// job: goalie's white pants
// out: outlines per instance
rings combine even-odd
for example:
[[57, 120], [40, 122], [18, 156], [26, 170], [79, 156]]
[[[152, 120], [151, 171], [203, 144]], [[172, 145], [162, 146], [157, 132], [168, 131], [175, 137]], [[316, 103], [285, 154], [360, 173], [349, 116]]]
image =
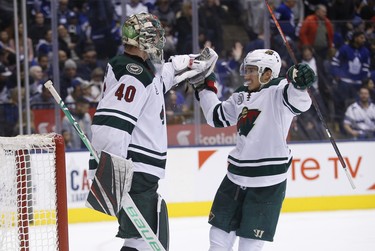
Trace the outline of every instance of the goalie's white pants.
[[[228, 233], [220, 229], [213, 226], [211, 226], [210, 233], [210, 246], [209, 251], [232, 251], [233, 249], [232, 248], [237, 236], [236, 237], [235, 231], [230, 231], [232, 232]], [[239, 241], [238, 251], [261, 251], [264, 245], [265, 241], [246, 238], [241, 237], [240, 236]]]

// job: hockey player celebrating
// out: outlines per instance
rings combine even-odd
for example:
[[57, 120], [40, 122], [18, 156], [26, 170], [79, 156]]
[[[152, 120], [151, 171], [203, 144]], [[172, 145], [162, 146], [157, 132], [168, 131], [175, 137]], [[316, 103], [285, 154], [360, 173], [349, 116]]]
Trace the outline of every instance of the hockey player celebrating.
[[214, 127], [226, 127], [236, 125], [237, 129], [237, 144], [228, 157], [228, 171], [216, 193], [209, 217], [210, 228], [210, 251], [230, 251], [237, 236], [239, 237], [239, 251], [257, 251], [261, 250], [265, 242], [273, 240], [286, 189], [287, 172], [292, 160], [292, 156], [286, 142], [288, 131], [294, 116], [308, 110], [311, 105], [311, 100], [306, 89], [315, 81], [316, 77], [312, 69], [306, 64], [293, 65], [287, 72], [287, 78], [278, 78], [281, 66], [281, 60], [277, 52], [269, 49], [261, 49], [249, 52], [245, 58], [240, 70], [245, 80], [244, 86], [239, 87], [225, 102], [220, 102], [215, 94], [214, 75], [207, 77], [203, 83], [193, 85], [208, 124]]
[[[92, 122], [92, 144], [95, 150], [99, 153], [107, 152], [113, 155], [132, 160], [134, 173], [129, 194], [154, 233], [158, 233], [159, 239], [166, 251], [168, 248], [168, 217], [165, 202], [160, 200], [157, 192], [159, 179], [164, 178], [167, 153], [167, 137], [164, 98], [164, 93], [179, 83], [202, 72], [207, 72], [217, 60], [217, 55], [212, 49], [204, 61], [199, 60], [199, 55], [185, 55], [173, 56], [170, 62], [163, 63], [163, 49], [165, 41], [164, 32], [160, 22], [156, 16], [144, 13], [129, 16], [122, 26], [122, 36], [124, 47], [124, 54], [116, 56], [109, 61], [104, 80], [103, 93]], [[119, 226], [117, 236], [126, 240], [120, 251], [151, 250], [148, 245], [122, 208], [117, 215]], [[96, 165], [91, 161], [89, 176], [93, 177]]]

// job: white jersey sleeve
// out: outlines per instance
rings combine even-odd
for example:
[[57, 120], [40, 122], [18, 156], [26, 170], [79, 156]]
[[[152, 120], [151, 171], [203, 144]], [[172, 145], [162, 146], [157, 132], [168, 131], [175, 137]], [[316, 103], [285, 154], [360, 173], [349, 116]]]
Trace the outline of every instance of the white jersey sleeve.
[[293, 85], [288, 83], [280, 90], [278, 90], [283, 92], [281, 96], [282, 96], [284, 107], [284, 109], [289, 109], [293, 114], [298, 115], [308, 110], [311, 106], [311, 100], [309, 94], [307, 90], [302, 90], [296, 89]]
[[164, 87], [164, 93], [168, 92], [173, 86], [174, 88], [174, 79], [175, 71], [171, 62], [165, 62], [162, 69], [162, 74], [161, 74]]
[[232, 95], [227, 101], [221, 102], [215, 93], [209, 90], [202, 90], [199, 94], [200, 101], [201, 107], [208, 124], [213, 127], [226, 127], [230, 126], [235, 125], [237, 120], [235, 114], [236, 116], [235, 105], [234, 100]]

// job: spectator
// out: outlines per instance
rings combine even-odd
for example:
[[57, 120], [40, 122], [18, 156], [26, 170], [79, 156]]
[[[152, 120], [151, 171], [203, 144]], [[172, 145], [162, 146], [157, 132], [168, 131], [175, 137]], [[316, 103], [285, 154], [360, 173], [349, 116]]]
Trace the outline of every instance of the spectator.
[[141, 12], [148, 13], [148, 7], [140, 0], [130, 0], [126, 5], [126, 15], [127, 16], [123, 17], [121, 2], [117, 2], [115, 5], [115, 9], [117, 16], [121, 18], [125, 18], [131, 16], [131, 15], [141, 13]]
[[[242, 7], [244, 10], [242, 16], [243, 21], [245, 25], [245, 29], [247, 32], [249, 36], [250, 40], [252, 40], [258, 36], [263, 31], [264, 19], [264, 11], [259, 11], [261, 10], [265, 8], [266, 8], [264, 2], [264, 1], [243, 0], [242, 3]], [[246, 51], [246, 54], [247, 53], [252, 50], [248, 50], [250, 51]]]
[[104, 71], [100, 68], [96, 68], [92, 71], [90, 81], [90, 89], [91, 95], [93, 99], [92, 102], [99, 102], [101, 97], [102, 85], [103, 87]]
[[[177, 42], [176, 47], [177, 54], [186, 54], [192, 52], [192, 6], [191, 2], [183, 2], [181, 9], [176, 15], [176, 26], [173, 28], [177, 38]], [[206, 41], [206, 37], [199, 23], [199, 27], [198, 42], [201, 49]]]
[[50, 60], [48, 56], [49, 55], [41, 54], [43, 55], [38, 55], [37, 60], [37, 65], [39, 65], [42, 69], [43, 76], [43, 80], [47, 81], [47, 80], [51, 78], [52, 74], [52, 69], [50, 64]]
[[31, 109], [44, 109], [53, 108], [55, 104], [54, 98], [47, 88], [43, 85], [42, 84], [41, 91], [41, 92], [34, 95], [30, 100], [30, 105]]
[[[319, 69], [318, 62], [315, 57], [314, 50], [309, 46], [303, 46], [302, 51], [302, 58], [301, 63], [307, 63], [317, 76], [317, 81], [314, 82], [310, 89], [311, 93], [314, 94], [316, 100], [319, 106], [324, 117], [328, 117], [331, 122], [334, 117], [334, 105], [332, 99], [332, 85], [329, 85], [325, 82], [321, 82], [319, 76], [323, 72], [318, 70]], [[317, 120], [318, 118], [316, 115], [315, 117]], [[314, 112], [315, 114], [315, 109]]]
[[192, 4], [189, 2], [184, 2], [182, 6], [181, 10], [177, 15], [176, 24], [174, 28], [175, 34], [176, 32], [177, 41], [176, 48], [177, 54], [183, 54], [190, 53], [192, 50]]
[[241, 63], [243, 62], [244, 52], [243, 46], [240, 41], [236, 41], [231, 49], [228, 53], [227, 59], [219, 59], [216, 65], [216, 70], [217, 82], [220, 84], [217, 86], [218, 90], [218, 96], [220, 100], [225, 100], [229, 98], [229, 97], [242, 83], [239, 73]]
[[375, 84], [373, 79], [371, 78], [367, 78], [362, 81], [362, 86], [367, 88], [368, 89], [370, 93], [370, 97], [372, 102], [375, 102]]
[[52, 59], [52, 31], [50, 28], [44, 35], [44, 37], [40, 39], [39, 40], [35, 47], [37, 56], [42, 55], [47, 55], [48, 57], [48, 58]]
[[88, 47], [83, 54], [83, 59], [77, 63], [77, 75], [82, 78], [86, 80], [90, 80], [90, 78], [92, 71], [96, 68], [100, 68], [104, 70], [105, 68], [105, 64], [101, 61], [97, 59], [97, 53], [93, 47]]
[[0, 30], [0, 44], [3, 50], [4, 50], [13, 54], [15, 54], [15, 50], [10, 46], [10, 40], [8, 32], [6, 30], [2, 30], [1, 32]]
[[29, 70], [31, 79], [30, 84], [30, 97], [31, 97], [42, 91], [42, 86], [44, 82], [42, 68], [38, 65], [33, 65], [35, 66], [31, 66]]
[[[90, 114], [88, 113], [89, 109], [89, 102], [83, 98], [78, 98], [75, 103], [75, 108], [71, 112], [74, 118], [90, 141], [92, 136], [91, 127], [92, 122]], [[78, 133], [76, 133], [74, 125], [70, 122], [68, 118], [65, 116], [62, 121], [62, 133], [65, 143], [67, 149], [76, 150], [86, 148], [82, 141]]]
[[113, 56], [117, 53], [118, 45], [115, 40], [111, 31], [115, 27], [114, 16], [114, 10], [111, 1], [105, 0], [88, 0], [88, 10], [87, 14], [89, 22], [91, 28], [91, 32], [89, 37], [93, 44], [98, 54], [98, 59], [107, 59]]
[[177, 91], [172, 90], [167, 93], [167, 95], [166, 100], [165, 100], [167, 124], [185, 124], [185, 117], [184, 115], [189, 113], [189, 109], [188, 108], [184, 103], [184, 97]]
[[355, 1], [351, 0], [341, 0], [337, 1], [332, 1], [332, 2], [328, 10], [328, 16], [330, 20], [342, 20], [334, 23], [334, 31], [343, 36], [344, 38], [348, 30], [348, 26], [352, 19], [354, 18], [355, 14]]
[[362, 86], [359, 90], [359, 99], [348, 107], [346, 111], [345, 116], [343, 123], [344, 124], [344, 128], [348, 135], [354, 139], [367, 139], [375, 137], [375, 105], [371, 102], [369, 90]]
[[9, 92], [8, 85], [9, 87], [8, 79], [12, 74], [12, 72], [8, 70], [8, 68], [2, 64], [0, 62], [0, 104], [9, 102]]
[[337, 87], [334, 91], [336, 117], [337, 116], [340, 123], [344, 116], [345, 110], [348, 104], [353, 102], [355, 98], [363, 79], [370, 76], [369, 70], [370, 60], [370, 52], [365, 46], [366, 39], [363, 31], [357, 31], [351, 36], [348, 44], [345, 44], [338, 50], [331, 63], [331, 72], [333, 76], [338, 83]]
[[176, 54], [176, 46], [177, 40], [175, 36], [173, 35], [172, 31], [172, 27], [166, 20], [160, 19], [160, 21], [165, 31], [165, 45], [163, 50], [164, 54], [164, 59], [167, 60], [168, 60], [170, 56], [172, 56]]
[[165, 20], [168, 25], [174, 26], [175, 24], [176, 18], [176, 14], [170, 6], [170, 0], [157, 0], [156, 3], [156, 8], [153, 12], [153, 14], [157, 16], [160, 20]]
[[[296, 57], [300, 59], [299, 51], [296, 44], [297, 41], [296, 36], [296, 30], [295, 19], [294, 14], [292, 9], [296, 6], [296, 0], [283, 0], [281, 4], [274, 11], [276, 18], [288, 41], [290, 46], [295, 53], [296, 51]], [[271, 17], [271, 47], [278, 50], [280, 48], [284, 47], [284, 40], [280, 35], [274, 22]], [[286, 50], [279, 50], [282, 61], [282, 67], [280, 71], [280, 75], [284, 75], [286, 71], [293, 63], [291, 58]]]
[[315, 110], [312, 106], [307, 112], [301, 114], [297, 117], [294, 117], [289, 131], [289, 137], [290, 141], [302, 141], [321, 140], [325, 139], [325, 133], [322, 125], [312, 110]]
[[250, 39], [250, 40], [245, 46], [245, 54], [249, 53], [251, 51], [259, 49], [263, 49], [265, 47], [264, 34], [263, 29], [260, 29], [258, 34], [257, 35], [254, 39]]
[[[25, 51], [23, 44], [24, 43], [20, 43], [19, 46], [20, 59], [23, 60], [23, 59], [27, 59], [29, 63], [32, 63], [34, 60], [34, 49], [32, 41], [29, 36], [28, 38], [27, 36], [27, 43], [28, 51]], [[24, 27], [22, 23], [19, 23], [18, 26], [18, 37], [19, 41], [23, 41], [23, 27]], [[11, 49], [16, 50], [15, 38], [11, 38], [9, 41], [9, 46], [10, 44]]]
[[302, 46], [307, 45], [312, 46], [319, 62], [322, 62], [327, 56], [328, 50], [332, 49], [334, 45], [333, 40], [334, 33], [333, 26], [330, 20], [326, 17], [327, 9], [324, 5], [320, 4], [316, 7], [315, 13], [306, 17], [302, 24], [299, 35], [300, 41]]
[[71, 84], [73, 88], [73, 91], [66, 97], [64, 101], [69, 107], [73, 107], [74, 109], [74, 105], [75, 103], [78, 99], [83, 97], [83, 91], [82, 93], [83, 86], [87, 87], [90, 85], [88, 81], [83, 79], [79, 77], [77, 77], [73, 79]]
[[69, 9], [69, 4], [68, 6], [69, 0], [59, 0], [58, 8], [57, 11], [58, 21], [58, 25], [62, 25], [68, 28], [68, 22], [69, 16], [72, 11], [72, 10]]
[[[0, 132], [1, 136], [9, 136], [7, 137], [15, 136], [19, 133], [15, 131], [15, 129], [19, 120], [19, 113], [18, 92], [18, 88], [14, 88], [10, 90], [10, 98], [8, 103], [5, 103], [0, 106]], [[24, 87], [21, 87], [21, 95], [22, 103], [24, 103], [25, 97], [25, 91]]]
[[[295, 41], [296, 39], [296, 30], [294, 14], [292, 10], [292, 9], [296, 4], [296, 0], [283, 0], [283, 2], [276, 8], [274, 12], [277, 19], [279, 23], [281, 28], [287, 37], [288, 36], [291, 40]], [[278, 34], [273, 20], [271, 20], [271, 24], [273, 24], [274, 32], [276, 34]]]
[[86, 36], [86, 34], [84, 28], [80, 25], [77, 12], [71, 11], [70, 11], [68, 15], [67, 26], [66, 24], [67, 30], [71, 38], [72, 42], [76, 44], [75, 49], [76, 54], [77, 52], [78, 57], [81, 57], [85, 46], [87, 46], [88, 42]]
[[47, 23], [46, 25], [45, 19], [43, 13], [38, 12], [38, 13], [35, 14], [35, 18], [28, 31], [29, 37], [31, 38], [34, 48], [39, 42], [39, 40], [44, 39], [46, 34], [50, 29], [50, 27]]
[[223, 34], [222, 21], [226, 16], [226, 9], [221, 5], [220, 0], [204, 0], [202, 5], [198, 8], [199, 22], [203, 30], [202, 31], [205, 35], [207, 40], [211, 41], [213, 45], [219, 56], [221, 56], [224, 48], [223, 39]]
[[79, 59], [78, 55], [76, 51], [77, 41], [74, 40], [63, 25], [59, 25], [58, 28], [58, 35], [59, 49], [63, 50], [67, 53], [68, 57], [74, 60], [78, 60]]
[[63, 72], [64, 70], [65, 62], [69, 59], [65, 51], [61, 50], [59, 50], [58, 53], [59, 68], [59, 72]]
[[60, 79], [60, 95], [63, 100], [73, 91], [73, 85], [72, 87], [73, 78], [74, 80], [77, 76], [77, 64], [71, 59], [69, 59], [65, 61], [64, 65], [64, 69]]

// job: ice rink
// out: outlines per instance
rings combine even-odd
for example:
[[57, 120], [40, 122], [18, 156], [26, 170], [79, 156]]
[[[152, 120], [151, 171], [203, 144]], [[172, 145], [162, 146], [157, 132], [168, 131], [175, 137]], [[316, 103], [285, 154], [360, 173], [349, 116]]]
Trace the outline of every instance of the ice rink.
[[[375, 251], [375, 236], [374, 232], [375, 226], [375, 210], [362, 210], [358, 211], [342, 211], [299, 213], [282, 213], [280, 217], [279, 223], [274, 242], [266, 244], [263, 251], [330, 251], [334, 250], [347, 251]], [[69, 225], [69, 233], [70, 251], [113, 251], [120, 250], [123, 243], [122, 239], [114, 237], [117, 229], [117, 222], [104, 222], [102, 223], [74, 224]], [[209, 245], [208, 238], [209, 225], [206, 217], [196, 217], [192, 218], [170, 218], [170, 251], [203, 251], [208, 250]]]

